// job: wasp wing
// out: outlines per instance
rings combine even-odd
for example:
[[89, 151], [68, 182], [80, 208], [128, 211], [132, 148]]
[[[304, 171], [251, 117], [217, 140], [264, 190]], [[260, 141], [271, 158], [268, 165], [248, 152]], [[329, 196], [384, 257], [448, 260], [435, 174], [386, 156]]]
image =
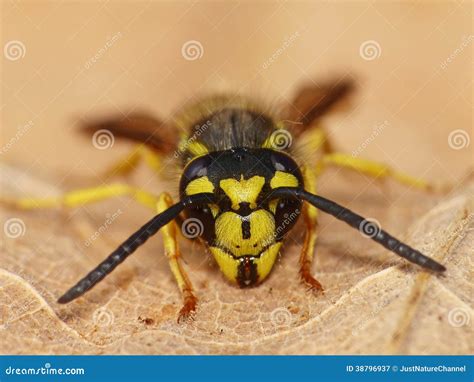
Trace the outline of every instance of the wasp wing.
[[93, 134], [100, 130], [109, 130], [116, 138], [122, 138], [146, 144], [162, 154], [167, 154], [176, 149], [179, 137], [177, 130], [173, 127], [154, 117], [147, 113], [137, 112], [124, 117], [113, 116], [85, 122], [82, 127], [81, 131], [89, 134]]
[[351, 79], [346, 78], [338, 81], [330, 81], [318, 86], [314, 84], [308, 85], [301, 87], [292, 101], [290, 109], [288, 113], [287, 119], [294, 123], [293, 132], [298, 135], [310, 128], [313, 127], [315, 122], [333, 109], [337, 105], [347, 98], [353, 91], [355, 87]]

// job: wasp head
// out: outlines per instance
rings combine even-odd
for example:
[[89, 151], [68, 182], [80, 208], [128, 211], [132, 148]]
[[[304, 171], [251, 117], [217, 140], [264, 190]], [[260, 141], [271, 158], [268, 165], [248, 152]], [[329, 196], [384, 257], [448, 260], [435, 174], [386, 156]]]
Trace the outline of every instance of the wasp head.
[[[297, 200], [271, 199], [271, 190], [280, 187], [303, 187], [303, 178], [298, 166], [287, 154], [270, 149], [259, 149], [240, 148], [206, 154], [191, 161], [185, 168], [180, 185], [181, 197], [210, 191], [215, 194], [217, 203], [205, 206], [193, 207], [187, 209], [188, 218], [200, 223], [201, 238], [205, 241], [223, 273], [230, 280], [244, 287], [254, 285], [263, 280], [270, 272], [276, 260], [285, 234], [294, 226], [300, 213], [301, 202]], [[182, 225], [183, 232], [186, 237], [186, 224]]]

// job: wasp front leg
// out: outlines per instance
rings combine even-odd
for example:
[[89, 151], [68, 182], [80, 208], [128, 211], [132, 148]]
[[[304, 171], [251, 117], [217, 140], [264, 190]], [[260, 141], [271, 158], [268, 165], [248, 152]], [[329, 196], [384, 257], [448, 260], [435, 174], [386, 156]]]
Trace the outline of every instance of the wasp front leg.
[[114, 197], [124, 196], [128, 196], [132, 198], [137, 202], [155, 211], [157, 200], [156, 196], [144, 190], [124, 184], [110, 184], [96, 187], [75, 190], [67, 192], [59, 196], [44, 198], [29, 197], [17, 198], [0, 197], [0, 202], [13, 207], [26, 210], [67, 207], [74, 208], [104, 200]]
[[138, 167], [140, 163], [144, 162], [153, 172], [158, 173], [162, 168], [162, 162], [163, 160], [162, 155], [156, 152], [144, 145], [137, 145], [127, 156], [119, 160], [104, 171], [102, 175], [105, 179], [109, 179], [115, 176], [123, 176], [128, 175], [134, 171]]
[[364, 174], [373, 178], [381, 180], [390, 178], [393, 179], [399, 183], [426, 191], [433, 191], [437, 189], [436, 187], [426, 181], [395, 170], [387, 165], [370, 160], [358, 158], [344, 153], [332, 152], [323, 156], [319, 165], [321, 170], [331, 165], [352, 170], [359, 173]]
[[[183, 298], [183, 306], [179, 313], [178, 322], [185, 320], [196, 310], [197, 303], [197, 299], [193, 293], [193, 287], [180, 261], [181, 254], [178, 247], [177, 236], [177, 226], [175, 221], [172, 221], [164, 226], [161, 231], [163, 236], [163, 240], [165, 252], [168, 259], [171, 270], [177, 282]], [[157, 212], [160, 213], [166, 210], [173, 205], [173, 201], [171, 197], [168, 193], [162, 193], [159, 198], [157, 205]]]
[[[304, 222], [306, 226], [306, 229], [303, 247], [300, 256], [300, 273], [302, 280], [314, 290], [323, 290], [322, 284], [311, 275], [311, 267], [314, 256], [315, 247], [317, 238], [317, 234], [316, 230], [317, 224], [318, 211], [313, 205], [305, 205], [303, 212]], [[316, 178], [314, 173], [308, 167], [302, 167], [306, 189], [312, 193], [316, 193]]]

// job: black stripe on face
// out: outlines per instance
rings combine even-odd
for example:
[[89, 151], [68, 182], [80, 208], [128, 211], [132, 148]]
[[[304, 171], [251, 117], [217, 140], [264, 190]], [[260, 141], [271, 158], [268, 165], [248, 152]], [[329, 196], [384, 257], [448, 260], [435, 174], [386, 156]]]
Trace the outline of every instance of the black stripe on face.
[[242, 235], [243, 239], [250, 239], [251, 235], [250, 228], [250, 220], [247, 219], [242, 221]]
[[256, 284], [258, 280], [258, 276], [257, 267], [254, 261], [254, 257], [248, 256], [243, 257], [239, 258], [240, 262], [238, 268], [237, 282], [241, 288], [252, 286]]

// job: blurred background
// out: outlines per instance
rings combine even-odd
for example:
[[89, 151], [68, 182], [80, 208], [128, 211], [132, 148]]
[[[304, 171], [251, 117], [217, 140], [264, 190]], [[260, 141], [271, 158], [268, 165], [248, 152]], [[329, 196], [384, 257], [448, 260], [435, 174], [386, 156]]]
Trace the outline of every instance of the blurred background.
[[97, 170], [129, 150], [129, 144], [116, 143], [112, 149], [99, 150], [75, 131], [78, 119], [113, 113], [125, 115], [135, 110], [147, 110], [165, 119], [184, 102], [203, 93], [227, 89], [260, 96], [276, 103], [288, 101], [299, 85], [309, 81], [317, 85], [330, 78], [346, 75], [353, 77], [359, 88], [348, 113], [337, 114], [328, 118], [327, 124], [334, 141], [343, 150], [351, 152], [363, 146], [362, 156], [379, 159], [407, 172], [433, 180], [440, 177], [452, 182], [460, 178], [472, 162], [472, 55], [473, 49], [472, 2], [394, 2], [386, 3], [346, 1], [326, 2], [256, 1], [252, 2], [160, 1], [6, 1], [2, 2], [2, 82], [1, 117], [2, 160], [21, 165], [37, 173], [54, 171], [66, 185], [70, 176], [96, 174]]
[[[86, 297], [66, 306], [56, 304], [57, 297], [151, 216], [151, 212], [131, 201], [114, 199], [72, 210], [26, 212], [1, 208], [0, 221], [20, 223], [21, 231], [1, 239], [0, 300], [0, 322], [4, 337], [2, 353], [304, 353], [341, 354], [368, 353], [435, 354], [472, 353], [469, 319], [463, 327], [449, 318], [460, 309], [471, 318], [472, 290], [472, 238], [448, 250], [446, 241], [460, 235], [458, 227], [468, 229], [469, 206], [465, 200], [473, 192], [460, 185], [473, 164], [472, 120], [473, 4], [469, 1], [373, 2], [207, 1], [30, 1], [2, 0], [1, 112], [0, 161], [14, 166], [2, 166], [1, 187], [6, 194], [25, 193], [46, 196], [80, 186], [103, 183], [102, 171], [131, 150], [132, 143], [114, 141], [100, 145], [77, 132], [80, 120], [111, 114], [124, 115], [144, 109], [165, 120], [184, 103], [203, 94], [226, 90], [259, 96], [276, 105], [286, 105], [303, 83], [319, 86], [331, 79], [349, 75], [358, 87], [348, 109], [328, 116], [324, 123], [336, 147], [356, 156], [377, 159], [405, 172], [438, 183], [451, 183], [462, 196], [447, 204], [447, 195], [425, 193], [392, 183], [384, 188], [372, 179], [332, 170], [321, 178], [320, 193], [382, 223], [387, 230], [448, 265], [448, 278], [433, 278], [415, 305], [409, 297], [419, 280], [417, 267], [392, 265], [407, 264], [323, 213], [319, 222], [319, 238], [313, 272], [325, 287], [325, 295], [312, 295], [298, 282], [298, 259], [303, 229], [295, 229], [271, 277], [261, 286], [245, 293], [224, 281], [215, 264], [199, 246], [183, 240], [181, 246], [186, 266], [201, 302], [193, 325], [176, 325], [181, 299], [164, 256], [159, 234]], [[134, 178], [126, 180], [153, 192], [176, 189], [176, 182], [166, 184], [143, 167]], [[410, 327], [398, 318], [415, 319]]]

